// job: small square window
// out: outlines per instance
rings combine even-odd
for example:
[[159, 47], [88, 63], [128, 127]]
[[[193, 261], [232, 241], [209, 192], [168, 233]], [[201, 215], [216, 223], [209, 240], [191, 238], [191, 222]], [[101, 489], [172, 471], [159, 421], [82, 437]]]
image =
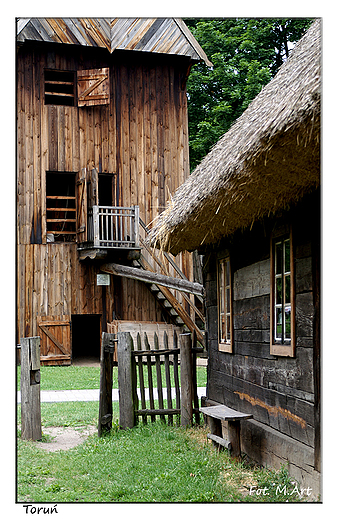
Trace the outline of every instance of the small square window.
[[45, 104], [75, 106], [75, 74], [71, 71], [49, 70], [45, 70], [44, 73], [45, 97]]

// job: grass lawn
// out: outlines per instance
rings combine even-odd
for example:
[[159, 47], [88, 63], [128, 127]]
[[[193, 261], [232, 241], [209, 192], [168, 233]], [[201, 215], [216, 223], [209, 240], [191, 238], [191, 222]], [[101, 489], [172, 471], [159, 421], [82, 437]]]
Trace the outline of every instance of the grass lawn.
[[[280, 490], [286, 485], [288, 490], [293, 488], [286, 471], [276, 472], [255, 468], [245, 463], [237, 463], [231, 460], [227, 452], [219, 452], [206, 441], [207, 429], [203, 426], [189, 429], [167, 426], [158, 420], [145, 426], [141, 424], [130, 430], [120, 430], [115, 425], [111, 433], [99, 439], [95, 433], [82, 444], [66, 451], [47, 452], [40, 447], [41, 442], [23, 441], [18, 436], [17, 479], [17, 501], [26, 503], [95, 502], [240, 502], [298, 501], [297, 494], [287, 497]], [[71, 426], [79, 428], [97, 424], [98, 403], [42, 403], [42, 423], [43, 429], [49, 426]], [[250, 493], [251, 485], [253, 490], [268, 489], [269, 495]], [[118, 423], [118, 404], [114, 403], [114, 424]], [[45, 435], [42, 442], [49, 440]]]
[[[72, 428], [78, 430], [97, 426], [98, 416], [98, 402], [64, 402], [60, 403], [41, 403], [43, 437], [42, 442], [22, 441], [19, 430], [17, 444], [17, 500], [24, 503], [97, 502], [271, 502], [299, 501], [298, 497], [285, 469], [279, 472], [257, 468], [245, 463], [237, 463], [231, 459], [226, 451], [218, 451], [206, 440], [207, 428], [203, 426], [186, 429], [175, 426], [167, 426], [159, 420], [124, 431], [118, 428], [119, 408], [117, 402], [113, 403], [113, 428], [111, 433], [99, 439], [96, 432], [81, 444], [68, 450], [51, 452], [42, 449], [42, 443], [51, 441], [50, 427]], [[41, 367], [42, 390], [99, 388], [99, 368], [70, 366], [66, 367]], [[198, 366], [198, 384], [203, 387], [206, 383], [206, 369]], [[117, 386], [117, 366], [114, 370], [114, 386]], [[18, 410], [18, 430], [20, 427], [20, 404]], [[290, 491], [290, 495], [284, 493], [284, 489]]]
[[[40, 370], [41, 374], [41, 390], [61, 390], [94, 389], [98, 389], [100, 385], [100, 367], [86, 367], [70, 365], [71, 366], [41, 366]], [[197, 383], [199, 387], [206, 387], [206, 367], [197, 367]], [[118, 388], [118, 369], [116, 365], [113, 370], [113, 388]], [[20, 365], [17, 369], [17, 389], [20, 390]], [[145, 371], [144, 376], [145, 384], [147, 384], [147, 370], [145, 365]], [[154, 381], [156, 381], [155, 366], [152, 367]], [[173, 376], [172, 365], [170, 368], [172, 381]], [[165, 376], [164, 370], [162, 370], [162, 375], [163, 381]]]

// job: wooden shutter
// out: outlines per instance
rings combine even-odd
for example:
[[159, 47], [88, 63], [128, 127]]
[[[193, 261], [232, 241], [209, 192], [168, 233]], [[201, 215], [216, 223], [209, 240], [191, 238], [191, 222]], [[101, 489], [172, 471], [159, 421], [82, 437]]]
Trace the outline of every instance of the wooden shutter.
[[76, 183], [76, 201], [77, 213], [76, 232], [77, 242], [86, 242], [87, 240], [87, 181], [87, 171], [84, 167], [79, 174]]
[[93, 168], [91, 172], [90, 171], [89, 186], [89, 199], [88, 201], [89, 207], [92, 207], [99, 204], [98, 187], [98, 172], [96, 168]]
[[77, 72], [77, 81], [78, 103], [78, 107], [84, 106], [105, 105], [110, 103], [110, 91], [109, 68], [100, 68], [102, 69], [81, 70]]
[[37, 319], [38, 330], [41, 340], [41, 353], [40, 360], [43, 365], [71, 365], [71, 351], [70, 316], [63, 315], [61, 316], [38, 316]]

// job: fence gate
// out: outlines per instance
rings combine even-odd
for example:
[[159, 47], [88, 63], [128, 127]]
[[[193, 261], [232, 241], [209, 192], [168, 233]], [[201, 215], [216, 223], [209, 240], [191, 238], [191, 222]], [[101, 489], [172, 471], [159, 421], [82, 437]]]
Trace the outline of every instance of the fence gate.
[[[142, 336], [137, 333], [137, 350], [133, 350], [133, 338], [129, 332], [118, 332], [117, 337], [118, 376], [120, 417], [119, 422], [120, 428], [132, 428], [141, 420], [146, 424], [149, 416], [152, 423], [158, 415], [161, 420], [171, 425], [175, 415], [177, 424], [187, 426], [192, 424], [194, 414], [196, 423], [199, 424], [199, 407], [197, 391], [196, 360], [196, 354], [203, 351], [203, 347], [197, 347], [196, 334], [180, 334], [174, 333], [169, 347], [169, 337], [165, 331], [164, 336], [164, 344], [160, 346], [157, 334], [154, 335], [154, 344], [151, 348], [146, 332]], [[112, 407], [111, 398], [108, 394], [108, 378], [112, 372], [112, 360], [108, 355], [108, 346], [109, 336], [115, 341], [114, 334], [105, 334], [102, 341], [100, 398], [99, 437], [103, 431], [111, 429]]]

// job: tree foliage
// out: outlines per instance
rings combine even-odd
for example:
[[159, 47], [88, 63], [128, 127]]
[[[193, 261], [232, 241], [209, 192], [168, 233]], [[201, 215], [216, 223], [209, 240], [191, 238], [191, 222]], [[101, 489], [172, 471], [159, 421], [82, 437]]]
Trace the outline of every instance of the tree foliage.
[[270, 18], [256, 19], [241, 18], [227, 19], [188, 19], [184, 20], [214, 66], [208, 68], [203, 62], [193, 66], [187, 83], [189, 124], [189, 140], [191, 171], [197, 165], [210, 149], [242, 113], [260, 91], [271, 79], [288, 56], [293, 44], [298, 41], [312, 22], [312, 19], [278, 19]]

